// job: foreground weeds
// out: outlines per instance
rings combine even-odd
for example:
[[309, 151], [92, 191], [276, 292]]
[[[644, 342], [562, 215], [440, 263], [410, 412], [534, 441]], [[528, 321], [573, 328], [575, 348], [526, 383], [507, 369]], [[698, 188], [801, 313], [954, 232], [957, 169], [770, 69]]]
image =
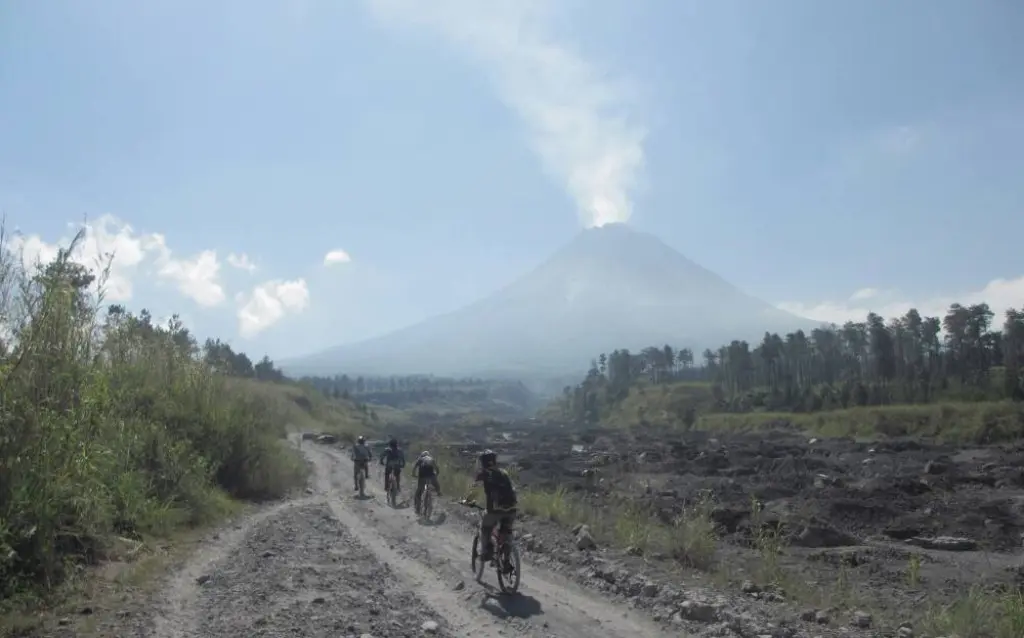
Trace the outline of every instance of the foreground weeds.
[[161, 535], [214, 520], [231, 508], [231, 497], [254, 500], [278, 498], [304, 480], [304, 467], [282, 442], [284, 424], [265, 400], [232, 386], [199, 361], [197, 343], [176, 318], [163, 327], [154, 325], [146, 311], [137, 317], [115, 305], [101, 313], [103, 272], [98, 276], [69, 259], [81, 235], [50, 264], [27, 270], [0, 237], [0, 602], [18, 594], [46, 594], [73, 572], [69, 568], [102, 559], [119, 539]]
[[922, 628], [930, 635], [964, 638], [1019, 638], [1024, 635], [1024, 593], [1019, 591], [999, 592], [989, 592], [976, 587], [951, 604], [940, 606], [934, 606], [927, 612]]

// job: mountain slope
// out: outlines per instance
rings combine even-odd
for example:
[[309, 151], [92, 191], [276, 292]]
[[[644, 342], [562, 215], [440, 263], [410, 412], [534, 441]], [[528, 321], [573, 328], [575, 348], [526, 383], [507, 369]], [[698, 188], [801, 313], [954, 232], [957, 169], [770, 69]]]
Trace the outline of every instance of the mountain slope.
[[766, 331], [788, 331], [813, 324], [743, 293], [718, 276], [696, 264], [651, 235], [617, 224], [584, 231], [535, 270], [477, 303], [371, 340], [330, 349], [321, 353], [281, 364], [290, 374], [323, 374], [341, 372], [364, 374], [418, 373], [457, 374], [560, 374], [584, 369], [598, 352], [663, 344], [696, 348], [715, 347], [736, 338], [757, 339]]

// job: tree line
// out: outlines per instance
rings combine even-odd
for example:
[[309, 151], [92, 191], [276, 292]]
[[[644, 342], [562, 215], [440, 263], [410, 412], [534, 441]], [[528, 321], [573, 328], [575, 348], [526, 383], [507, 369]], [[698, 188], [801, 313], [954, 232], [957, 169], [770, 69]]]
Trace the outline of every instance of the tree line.
[[623, 400], [635, 385], [690, 381], [709, 383], [715, 410], [742, 412], [756, 410], [806, 412], [859, 406], [933, 402], [939, 399], [969, 401], [1024, 399], [1024, 310], [1008, 309], [1000, 327], [994, 324], [994, 314], [986, 303], [967, 305], [952, 303], [943, 317], [922, 316], [915, 308], [900, 316], [887, 319], [870, 312], [865, 321], [823, 325], [806, 333], [800, 330], [783, 335], [767, 332], [758, 344], [736, 339], [716, 349], [704, 349], [699, 360], [689, 348], [649, 347], [635, 353], [622, 349], [597, 356], [581, 384], [564, 388], [562, 406], [567, 416], [580, 421], [597, 422], [605, 410]]
[[400, 408], [439, 399], [447, 399], [459, 402], [470, 403], [494, 399], [506, 401], [518, 405], [528, 405], [533, 398], [532, 393], [519, 381], [492, 380], [472, 377], [459, 378], [422, 375], [366, 376], [351, 377], [345, 373], [330, 377], [320, 376], [307, 376], [300, 378], [300, 382], [315, 388], [328, 397], [345, 399], [356, 398], [363, 401]]

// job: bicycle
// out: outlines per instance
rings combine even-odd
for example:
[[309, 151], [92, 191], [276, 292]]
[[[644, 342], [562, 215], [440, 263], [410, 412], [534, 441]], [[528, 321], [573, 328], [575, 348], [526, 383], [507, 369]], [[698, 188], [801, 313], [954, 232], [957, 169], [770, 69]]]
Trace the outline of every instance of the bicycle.
[[421, 499], [421, 503], [420, 512], [423, 518], [428, 520], [431, 518], [434, 498], [434, 488], [431, 482], [427, 480]]
[[[492, 546], [494, 550], [493, 557], [490, 562], [495, 568], [499, 587], [503, 593], [512, 594], [517, 593], [521, 580], [521, 561], [519, 549], [511, 535], [502, 533], [500, 524], [495, 526], [492, 532]], [[483, 560], [478, 560], [480, 556], [480, 533], [478, 530], [473, 539], [471, 558], [471, 563], [476, 579], [480, 581], [485, 565]], [[460, 504], [480, 511], [481, 522], [486, 509], [471, 501], [461, 500]]]
[[398, 489], [397, 482], [393, 473], [388, 473], [385, 469], [385, 486], [388, 504], [392, 507], [397, 507], [398, 495]]
[[357, 462], [355, 470], [356, 474], [356, 482], [360, 499], [365, 498], [366, 469], [360, 466]]

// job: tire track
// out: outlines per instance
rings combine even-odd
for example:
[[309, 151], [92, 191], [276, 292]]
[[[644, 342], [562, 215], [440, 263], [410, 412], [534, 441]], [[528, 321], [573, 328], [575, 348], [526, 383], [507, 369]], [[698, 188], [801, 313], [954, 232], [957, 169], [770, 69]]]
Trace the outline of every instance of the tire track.
[[[645, 636], [656, 638], [668, 635], [657, 625], [609, 600], [587, 592], [567, 579], [526, 562], [519, 594], [512, 596], [497, 596], [493, 589], [476, 583], [471, 577], [469, 561], [470, 535], [447, 525], [434, 526], [418, 523], [411, 508], [393, 509], [387, 506], [382, 487], [375, 482], [367, 482], [367, 493], [372, 500], [356, 500], [351, 489], [352, 464], [341, 453], [330, 449], [306, 448], [305, 452], [315, 466], [317, 491], [328, 496], [332, 511], [360, 542], [404, 579], [406, 584], [447, 620], [455, 636], [516, 635], [544, 638], [555, 636], [569, 638], [611, 638]], [[444, 506], [439, 498], [434, 510], [440, 512]], [[405, 497], [410, 497], [410, 488], [403, 485]], [[485, 580], [493, 577], [493, 572], [485, 570]]]

